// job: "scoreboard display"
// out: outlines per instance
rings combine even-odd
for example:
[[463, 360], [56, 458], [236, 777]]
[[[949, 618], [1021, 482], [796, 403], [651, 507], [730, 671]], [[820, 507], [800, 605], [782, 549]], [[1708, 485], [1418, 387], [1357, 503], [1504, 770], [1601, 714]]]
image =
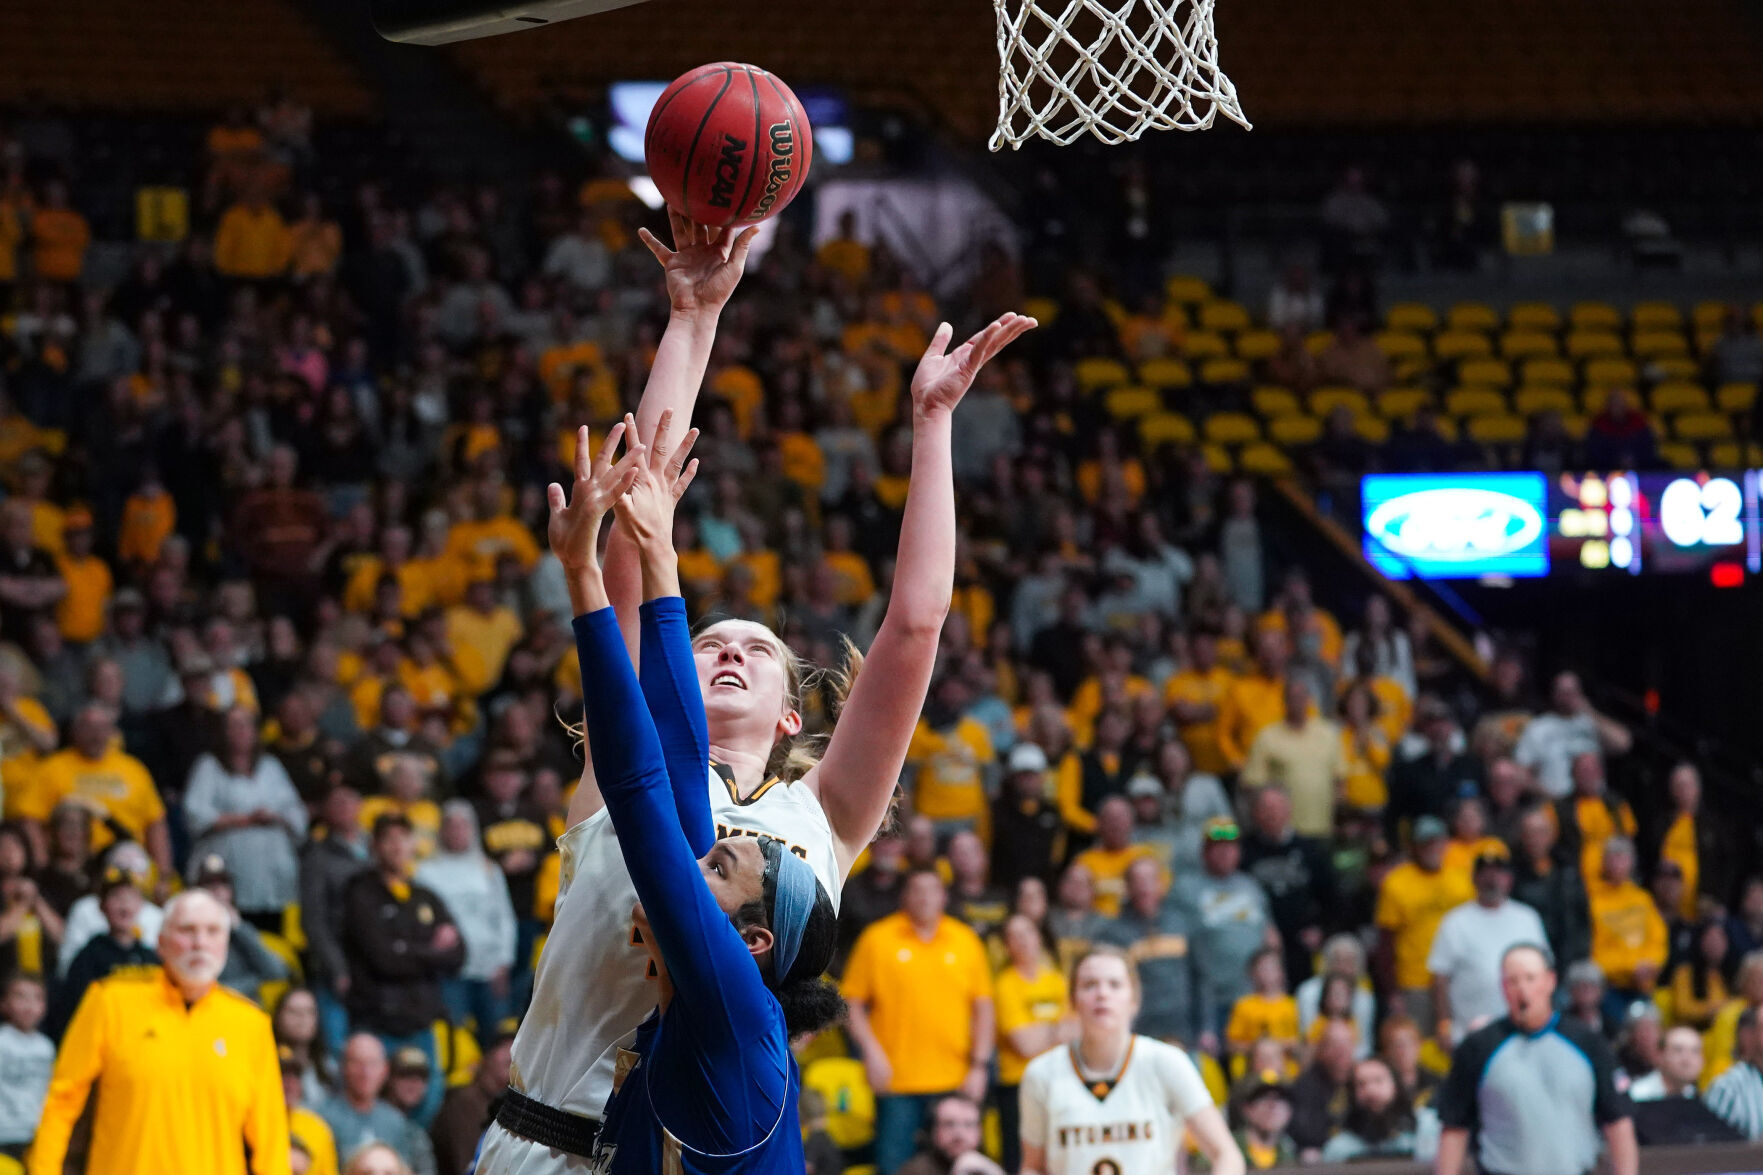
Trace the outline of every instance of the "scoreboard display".
[[1538, 472], [1366, 476], [1361, 487], [1364, 556], [1391, 578], [1538, 577], [1575, 570], [1632, 574], [1703, 573], [1733, 582], [1763, 570], [1760, 471], [1733, 473], [1574, 472], [1551, 475]]

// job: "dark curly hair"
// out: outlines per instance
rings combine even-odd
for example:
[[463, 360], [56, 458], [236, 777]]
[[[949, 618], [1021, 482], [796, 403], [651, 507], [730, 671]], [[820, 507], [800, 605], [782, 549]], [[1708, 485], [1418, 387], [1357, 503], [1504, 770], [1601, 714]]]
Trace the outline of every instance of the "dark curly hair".
[[[787, 975], [775, 976], [771, 954], [759, 961], [762, 977], [782, 1005], [787, 1032], [791, 1037], [816, 1032], [843, 1019], [846, 1007], [835, 986], [823, 976], [836, 947], [837, 919], [829, 896], [817, 880], [815, 902], [811, 910], [798, 953]], [[732, 918], [737, 930], [755, 926], [770, 929], [777, 888], [777, 878], [784, 854], [790, 851], [782, 842], [768, 836], [758, 838], [766, 862], [761, 899], [743, 905]]]

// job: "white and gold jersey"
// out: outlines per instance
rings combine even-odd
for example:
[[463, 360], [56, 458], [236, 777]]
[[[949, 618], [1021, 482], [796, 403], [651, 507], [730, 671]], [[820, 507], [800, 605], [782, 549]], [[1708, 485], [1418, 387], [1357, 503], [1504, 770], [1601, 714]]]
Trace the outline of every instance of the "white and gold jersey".
[[1148, 1037], [1134, 1036], [1123, 1068], [1113, 1081], [1087, 1080], [1079, 1070], [1074, 1044], [1061, 1045], [1029, 1062], [1020, 1089], [1022, 1143], [1045, 1150], [1044, 1175], [1165, 1175], [1174, 1172], [1188, 1117], [1214, 1104], [1196, 1068], [1181, 1049]]
[[[617, 1051], [658, 1003], [648, 953], [635, 936], [631, 915], [637, 898], [608, 815], [604, 809], [561, 835], [559, 892], [553, 927], [539, 960], [532, 1001], [513, 1045], [511, 1085], [546, 1106], [599, 1119], [612, 1092]], [[737, 800], [731, 774], [713, 763], [707, 777], [717, 838], [746, 835], [774, 837], [809, 862], [837, 908], [842, 882], [829, 822], [814, 793], [802, 785], [770, 780], [745, 800]]]

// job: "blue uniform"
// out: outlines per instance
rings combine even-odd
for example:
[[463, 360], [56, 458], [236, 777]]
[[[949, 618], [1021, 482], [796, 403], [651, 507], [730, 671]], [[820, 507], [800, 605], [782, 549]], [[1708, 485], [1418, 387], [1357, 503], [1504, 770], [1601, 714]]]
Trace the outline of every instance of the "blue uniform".
[[611, 1175], [799, 1174], [804, 1166], [797, 1120], [798, 1076], [780, 1004], [763, 982], [744, 941], [711, 895], [697, 863], [714, 838], [703, 772], [708, 740], [681, 600], [664, 598], [644, 606], [644, 681], [632, 671], [611, 608], [579, 617], [574, 622], [582, 671], [584, 706], [595, 773], [624, 858], [674, 988], [673, 1000], [640, 1027], [632, 1054], [622, 1060], [593, 1156], [593, 1170]]

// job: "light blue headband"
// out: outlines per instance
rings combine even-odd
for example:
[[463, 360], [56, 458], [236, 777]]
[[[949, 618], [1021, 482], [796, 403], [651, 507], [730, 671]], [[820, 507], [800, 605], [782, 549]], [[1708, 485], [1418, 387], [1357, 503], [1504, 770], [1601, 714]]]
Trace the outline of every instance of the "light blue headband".
[[780, 986], [789, 974], [797, 958], [807, 925], [817, 900], [819, 885], [812, 867], [781, 844], [771, 915], [771, 926], [774, 936], [773, 959], [774, 982]]

